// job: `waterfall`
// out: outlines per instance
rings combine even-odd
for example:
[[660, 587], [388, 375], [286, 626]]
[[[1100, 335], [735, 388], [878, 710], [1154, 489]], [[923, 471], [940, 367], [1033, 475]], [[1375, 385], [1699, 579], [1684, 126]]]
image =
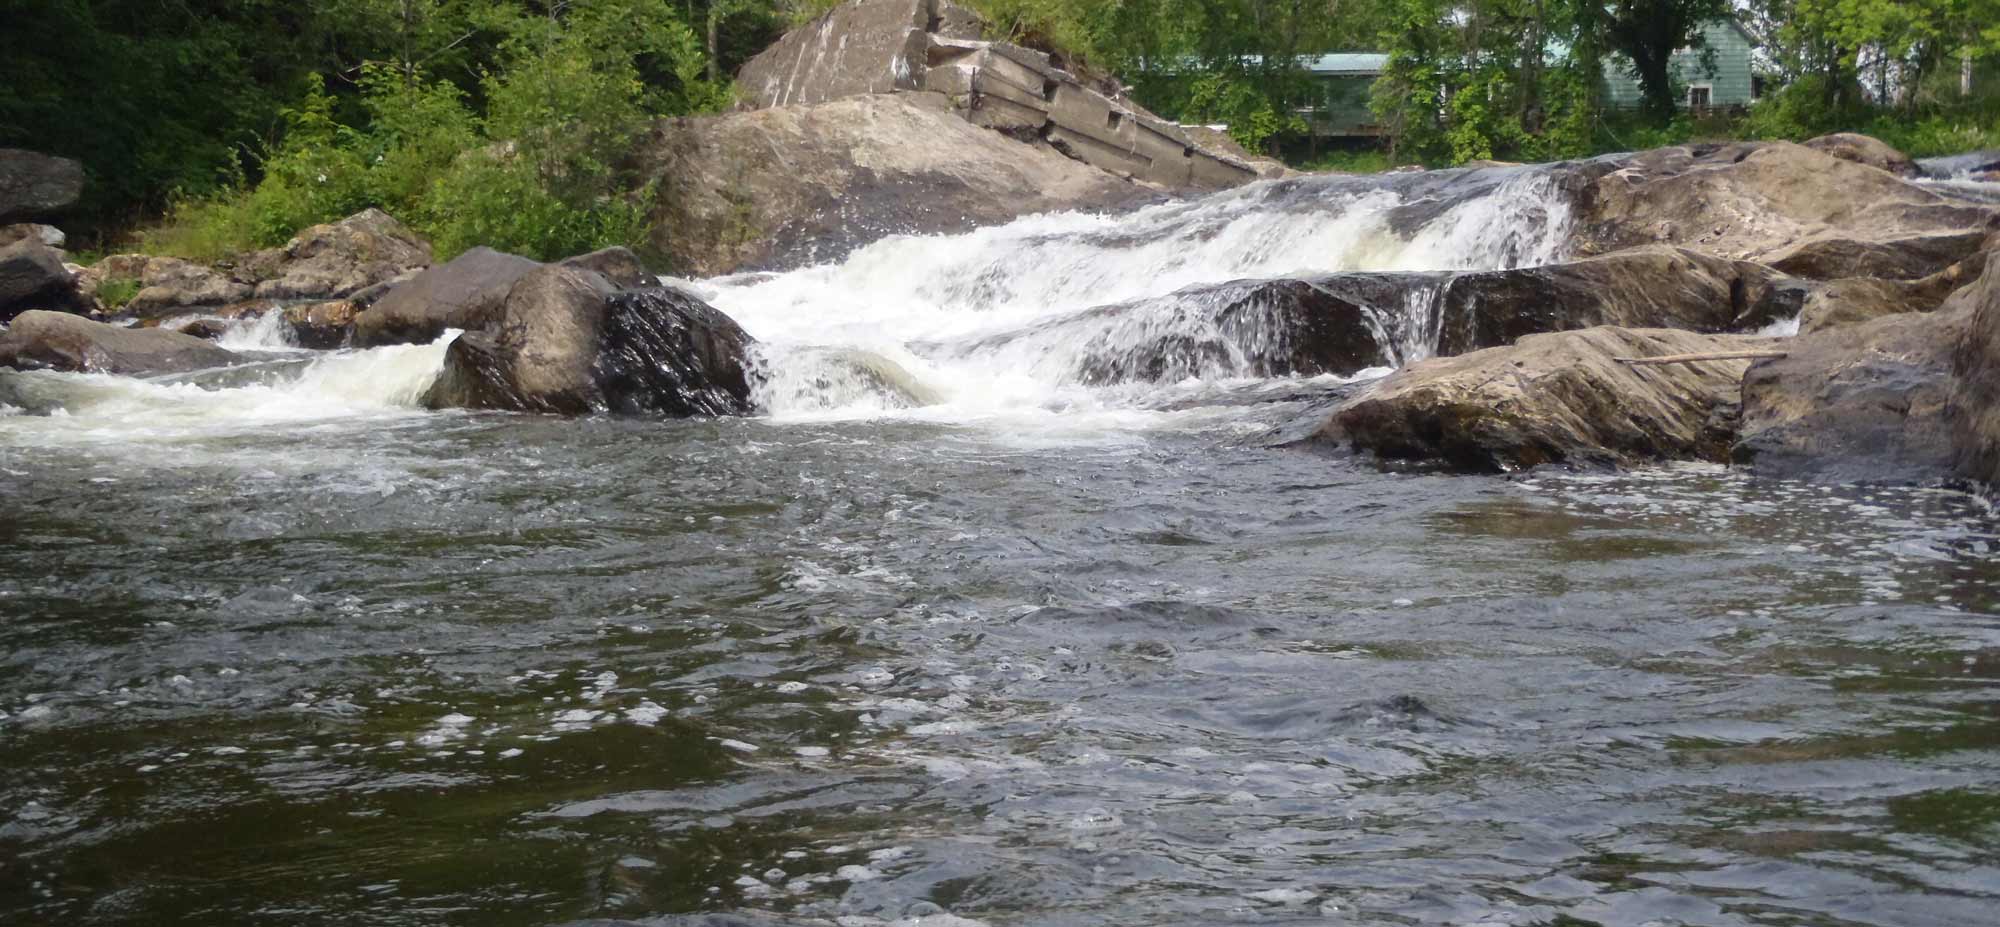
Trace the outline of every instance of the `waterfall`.
[[[1435, 296], [1449, 272], [1545, 264], [1563, 258], [1571, 227], [1565, 168], [1561, 165], [1360, 176], [1319, 175], [1256, 183], [1196, 200], [1163, 203], [1121, 215], [1043, 214], [959, 235], [888, 237], [832, 263], [791, 271], [676, 282], [733, 317], [761, 342], [751, 362], [757, 405], [775, 419], [912, 416], [941, 421], [971, 421], [999, 416], [1068, 417], [1062, 428], [1088, 428], [1093, 411], [1118, 419], [1193, 390], [1234, 389], [1304, 376], [1372, 374], [1434, 354], [1439, 333]], [[106, 439], [216, 435], [278, 422], [357, 420], [412, 413], [442, 366], [446, 343], [321, 354], [295, 348], [282, 313], [231, 322], [221, 344], [262, 360], [226, 370], [152, 380], [34, 373], [0, 375], [0, 413], [86, 417], [104, 422]], [[1338, 371], [1322, 362], [1330, 351], [1341, 355]]]
[[[941, 405], [974, 414], [1009, 408], [1061, 408], [1131, 401], [1133, 389], [1103, 389], [1116, 382], [1256, 379], [1295, 373], [1287, 359], [1296, 322], [1255, 304], [1258, 297], [1214, 288], [1229, 281], [1312, 277], [1338, 273], [1482, 270], [1550, 263], [1564, 258], [1571, 217], [1558, 170], [1505, 168], [1367, 177], [1323, 176], [1263, 182], [1190, 202], [1159, 205], [1121, 216], [1044, 214], [960, 235], [892, 237], [863, 248], [843, 261], [779, 274], [744, 275], [707, 281], [705, 296], [763, 342], [759, 404], [775, 416], [876, 415], [916, 405]], [[1432, 286], [1410, 285], [1363, 307], [1391, 365], [1431, 355], [1437, 336]], [[853, 358], [867, 357], [872, 368], [856, 373]], [[894, 376], [882, 376], [883, 363], [899, 368]]]

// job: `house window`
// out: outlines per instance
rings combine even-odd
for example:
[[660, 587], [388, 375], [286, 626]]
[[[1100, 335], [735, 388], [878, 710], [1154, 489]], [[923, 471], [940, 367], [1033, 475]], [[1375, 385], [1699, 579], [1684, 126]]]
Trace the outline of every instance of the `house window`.
[[1688, 107], [1696, 112], [1708, 110], [1712, 103], [1712, 86], [1707, 84], [1698, 84], [1688, 87]]

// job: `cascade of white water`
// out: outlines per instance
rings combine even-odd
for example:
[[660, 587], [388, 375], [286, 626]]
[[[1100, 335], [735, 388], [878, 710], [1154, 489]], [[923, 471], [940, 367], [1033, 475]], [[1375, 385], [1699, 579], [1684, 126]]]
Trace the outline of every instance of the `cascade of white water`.
[[[1194, 201], [1151, 207], [1126, 216], [1042, 215], [957, 236], [893, 237], [863, 248], [844, 261], [785, 273], [710, 280], [710, 300], [764, 342], [759, 403], [774, 415], [874, 414], [911, 405], [909, 388], [881, 391], [879, 374], [853, 375], [851, 358], [857, 354], [896, 365], [925, 400], [978, 413], [1017, 407], [1075, 407], [1078, 402], [1124, 401], [1129, 391], [1092, 395], [1093, 372], [1122, 353], [1157, 380], [1263, 377], [1290, 333], [1237, 316], [1225, 325], [1210, 299], [1166, 298], [1184, 288], [1248, 278], [1301, 277], [1348, 271], [1480, 270], [1548, 263], [1561, 259], [1570, 228], [1569, 207], [1549, 172], [1521, 169], [1496, 173], [1490, 184], [1454, 203], [1427, 203], [1383, 185], [1323, 182], [1264, 183]], [[1429, 291], [1420, 288], [1367, 311], [1393, 363], [1406, 363], [1433, 353], [1437, 331]], [[1178, 353], [1149, 361], [1136, 355], [1160, 351]]]

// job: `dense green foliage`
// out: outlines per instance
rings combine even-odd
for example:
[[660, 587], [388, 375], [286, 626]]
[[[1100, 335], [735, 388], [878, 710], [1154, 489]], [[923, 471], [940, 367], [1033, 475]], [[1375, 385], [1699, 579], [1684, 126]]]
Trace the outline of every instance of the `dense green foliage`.
[[[168, 216], [146, 241], [152, 249], [205, 257], [282, 242], [301, 227], [379, 205], [428, 234], [446, 255], [478, 243], [544, 256], [646, 239], [649, 192], [631, 159], [635, 139], [654, 117], [720, 109], [732, 98], [726, 77], [788, 27], [834, 4], [827, 0], [0, 0], [0, 143], [81, 158], [91, 181], [72, 236], [91, 246], [147, 217]], [[1096, 80], [1116, 75], [1140, 103], [1183, 122], [1225, 123], [1246, 148], [1341, 166], [1564, 157], [1707, 137], [1801, 138], [1834, 130], [1866, 131], [1919, 156], [2000, 144], [2000, 0], [962, 0], [986, 17], [995, 35], [1054, 52], [1060, 63]], [[1700, 42], [1702, 22], [1729, 8], [1763, 44], [1756, 65], [1769, 94], [1745, 113], [1679, 113], [1671, 54]], [[1382, 150], [1321, 152], [1305, 118], [1325, 95], [1300, 62], [1321, 52], [1387, 51], [1388, 68], [1371, 102], [1388, 135]], [[1606, 65], [1627, 69], [1643, 88], [1644, 109], [1616, 112], [1603, 100]]]

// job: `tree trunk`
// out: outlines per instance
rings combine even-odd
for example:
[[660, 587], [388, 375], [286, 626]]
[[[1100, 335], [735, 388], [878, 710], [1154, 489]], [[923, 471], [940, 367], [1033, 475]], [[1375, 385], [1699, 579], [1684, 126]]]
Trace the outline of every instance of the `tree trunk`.
[[706, 25], [707, 79], [711, 84], [719, 83], [719, 63], [718, 59], [720, 10], [711, 2]]
[[1670, 69], [1671, 49], [1647, 49], [1633, 58], [1641, 88], [1642, 112], [1656, 121], [1663, 123], [1671, 120], [1677, 111], [1677, 105], [1673, 95]]

